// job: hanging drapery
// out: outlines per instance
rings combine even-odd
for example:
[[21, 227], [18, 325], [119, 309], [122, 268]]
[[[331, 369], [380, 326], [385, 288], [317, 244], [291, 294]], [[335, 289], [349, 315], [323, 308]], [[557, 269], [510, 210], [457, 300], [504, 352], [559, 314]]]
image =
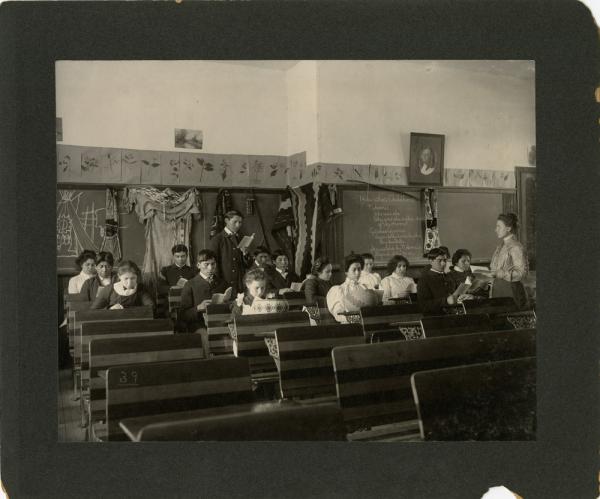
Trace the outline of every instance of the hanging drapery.
[[281, 197], [279, 209], [272, 227], [271, 233], [279, 246], [285, 253], [288, 257], [290, 264], [290, 268], [295, 268], [295, 220], [292, 199], [293, 193], [288, 189]]
[[160, 268], [172, 264], [172, 259], [171, 247], [176, 244], [184, 244], [190, 249], [190, 234], [193, 214], [201, 214], [201, 204], [199, 192], [194, 188], [180, 194], [168, 188], [162, 191], [153, 187], [142, 187], [127, 189], [124, 196], [130, 212], [134, 207], [139, 219], [145, 226], [146, 247], [142, 269], [142, 278], [145, 284], [155, 287]]
[[424, 247], [424, 255], [426, 256], [431, 249], [439, 247], [441, 243], [439, 236], [438, 219], [437, 200], [437, 196], [434, 189], [423, 189], [423, 198], [426, 224], [425, 224]]
[[122, 258], [118, 229], [119, 229], [118, 207], [117, 200], [117, 194], [116, 190], [107, 188], [106, 194], [105, 225], [103, 231], [103, 239], [101, 244], [100, 251], [106, 251], [111, 252], [116, 262]]
[[310, 272], [315, 256], [319, 253], [323, 224], [341, 211], [337, 206], [337, 199], [332, 199], [331, 193], [328, 186], [316, 182], [312, 184], [307, 184], [293, 189], [294, 197], [294, 210], [297, 221], [297, 243], [295, 253], [295, 271], [299, 276], [304, 277]]

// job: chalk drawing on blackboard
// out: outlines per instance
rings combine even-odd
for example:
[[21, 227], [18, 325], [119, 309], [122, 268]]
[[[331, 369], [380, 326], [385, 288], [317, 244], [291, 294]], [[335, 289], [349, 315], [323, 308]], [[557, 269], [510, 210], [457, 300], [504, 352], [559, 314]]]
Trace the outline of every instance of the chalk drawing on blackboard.
[[[105, 233], [105, 206], [98, 207], [93, 199], [85, 198], [83, 191], [58, 190], [59, 197], [57, 209], [57, 225], [56, 229], [57, 239], [57, 255], [63, 257], [76, 256], [84, 249], [99, 251], [104, 247], [105, 240], [110, 236]], [[126, 227], [119, 225], [117, 229], [125, 229]]]

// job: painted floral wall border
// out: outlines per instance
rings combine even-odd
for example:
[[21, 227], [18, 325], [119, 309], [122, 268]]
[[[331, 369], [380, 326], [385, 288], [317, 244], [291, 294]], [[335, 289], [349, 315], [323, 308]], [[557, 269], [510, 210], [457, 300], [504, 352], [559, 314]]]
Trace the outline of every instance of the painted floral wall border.
[[[357, 181], [381, 185], [408, 185], [408, 168], [399, 166], [354, 164], [322, 163], [307, 164], [305, 151], [288, 156], [265, 155], [215, 154], [206, 153], [135, 150], [125, 149], [92, 147], [57, 144], [57, 183], [63, 183], [184, 186], [226, 187], [248, 187], [281, 189], [287, 186], [297, 186], [312, 181], [335, 184], [350, 184]], [[444, 169], [444, 186], [457, 187], [516, 189], [515, 171], [504, 171], [477, 169]]]

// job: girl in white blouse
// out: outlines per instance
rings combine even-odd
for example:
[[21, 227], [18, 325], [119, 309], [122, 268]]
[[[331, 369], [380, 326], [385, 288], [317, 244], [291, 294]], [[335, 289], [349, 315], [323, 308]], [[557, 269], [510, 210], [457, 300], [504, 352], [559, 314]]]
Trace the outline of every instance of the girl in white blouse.
[[344, 267], [346, 278], [343, 284], [334, 286], [328, 291], [326, 299], [328, 309], [337, 321], [343, 323], [347, 322], [346, 316], [339, 314], [342, 312], [355, 312], [359, 311], [361, 307], [376, 305], [378, 300], [377, 293], [368, 289], [363, 285], [359, 283], [359, 279], [361, 272], [363, 263], [363, 259], [360, 255], [352, 254], [345, 258]]
[[95, 276], [96, 272], [95, 265], [96, 267], [96, 252], [89, 250], [83, 250], [76, 260], [75, 262], [77, 267], [80, 271], [80, 273], [69, 280], [68, 287], [68, 294], [79, 294], [85, 281], [90, 278]]
[[374, 256], [370, 253], [363, 253], [362, 256], [364, 262], [363, 264], [363, 268], [360, 275], [359, 283], [364, 285], [368, 289], [379, 289], [381, 281], [381, 278], [379, 274], [373, 272], [374, 260]]
[[413, 279], [405, 275], [409, 265], [408, 259], [401, 255], [395, 255], [388, 263], [388, 271], [391, 274], [381, 280], [381, 288], [384, 292], [383, 297], [383, 304], [395, 304], [390, 298], [403, 298], [408, 297], [410, 293], [417, 293], [417, 287]]

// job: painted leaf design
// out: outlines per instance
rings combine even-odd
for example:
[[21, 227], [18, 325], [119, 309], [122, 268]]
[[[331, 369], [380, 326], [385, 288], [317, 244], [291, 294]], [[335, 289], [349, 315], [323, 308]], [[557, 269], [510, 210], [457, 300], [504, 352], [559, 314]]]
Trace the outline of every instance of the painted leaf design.
[[158, 167], [159, 165], [160, 167], [160, 163], [156, 162], [154, 162], [150, 165], [154, 168]]
[[142, 160], [142, 164], [143, 163], [148, 166], [150, 164], [149, 161], [145, 160]]
[[270, 172], [270, 176], [272, 177], [276, 175], [277, 174], [277, 170], [274, 170]]

